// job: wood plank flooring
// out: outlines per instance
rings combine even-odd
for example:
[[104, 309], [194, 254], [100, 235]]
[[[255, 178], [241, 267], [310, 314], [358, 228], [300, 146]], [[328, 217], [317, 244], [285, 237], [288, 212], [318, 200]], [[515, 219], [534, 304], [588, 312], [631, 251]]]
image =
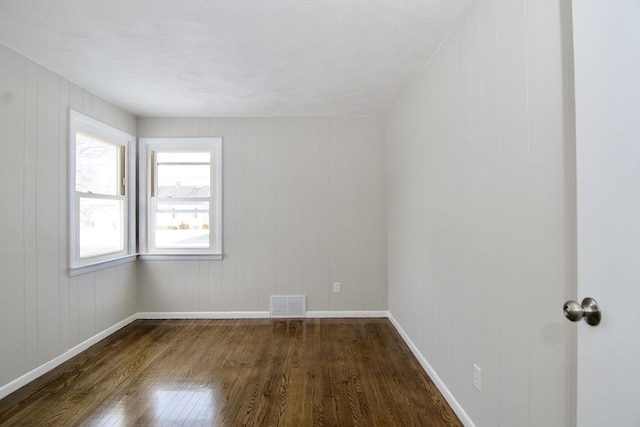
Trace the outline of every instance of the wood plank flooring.
[[100, 426], [439, 426], [461, 426], [460, 422], [387, 319], [311, 319], [295, 320], [245, 319], [241, 320], [144, 320], [136, 321], [30, 384], [0, 401], [0, 425], [49, 426], [95, 425]]

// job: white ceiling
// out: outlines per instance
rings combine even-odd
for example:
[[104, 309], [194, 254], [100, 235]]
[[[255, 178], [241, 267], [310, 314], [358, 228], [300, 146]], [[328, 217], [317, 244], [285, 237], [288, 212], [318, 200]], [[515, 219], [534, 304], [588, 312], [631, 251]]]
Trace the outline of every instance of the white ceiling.
[[226, 1], [78, 0], [0, 0], [0, 42], [130, 113], [143, 116], [386, 116], [467, 8], [471, 0], [356, 1], [246, 0]]

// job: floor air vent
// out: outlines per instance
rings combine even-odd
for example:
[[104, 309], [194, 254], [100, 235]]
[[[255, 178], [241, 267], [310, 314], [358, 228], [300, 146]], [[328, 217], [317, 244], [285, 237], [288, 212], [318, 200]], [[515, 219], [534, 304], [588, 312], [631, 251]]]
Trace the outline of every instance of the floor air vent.
[[278, 318], [305, 317], [306, 309], [306, 299], [305, 295], [271, 295], [271, 317]]

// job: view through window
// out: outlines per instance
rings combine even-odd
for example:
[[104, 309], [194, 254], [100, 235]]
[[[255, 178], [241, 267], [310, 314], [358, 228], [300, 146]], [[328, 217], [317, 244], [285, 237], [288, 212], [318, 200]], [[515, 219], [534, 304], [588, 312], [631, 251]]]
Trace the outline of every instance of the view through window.
[[124, 219], [125, 211], [124, 163], [125, 155], [124, 147], [83, 132], [76, 132], [76, 190], [79, 206], [79, 258], [85, 258], [122, 251], [125, 245]]
[[153, 217], [155, 244], [155, 248], [210, 248], [210, 225], [211, 221], [210, 210], [211, 182], [211, 152], [164, 152], [156, 151], [153, 153], [155, 176], [155, 185], [153, 201]]

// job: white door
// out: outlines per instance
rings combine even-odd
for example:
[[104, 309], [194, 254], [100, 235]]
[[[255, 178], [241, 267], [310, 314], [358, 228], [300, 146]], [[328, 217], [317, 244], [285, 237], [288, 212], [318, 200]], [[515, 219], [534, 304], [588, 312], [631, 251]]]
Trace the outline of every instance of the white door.
[[640, 0], [573, 0], [573, 21], [576, 106], [578, 281], [577, 301], [593, 296], [599, 304], [603, 315], [600, 325], [593, 327], [582, 321], [574, 325], [577, 329], [577, 392], [576, 417], [578, 426], [640, 426]]

